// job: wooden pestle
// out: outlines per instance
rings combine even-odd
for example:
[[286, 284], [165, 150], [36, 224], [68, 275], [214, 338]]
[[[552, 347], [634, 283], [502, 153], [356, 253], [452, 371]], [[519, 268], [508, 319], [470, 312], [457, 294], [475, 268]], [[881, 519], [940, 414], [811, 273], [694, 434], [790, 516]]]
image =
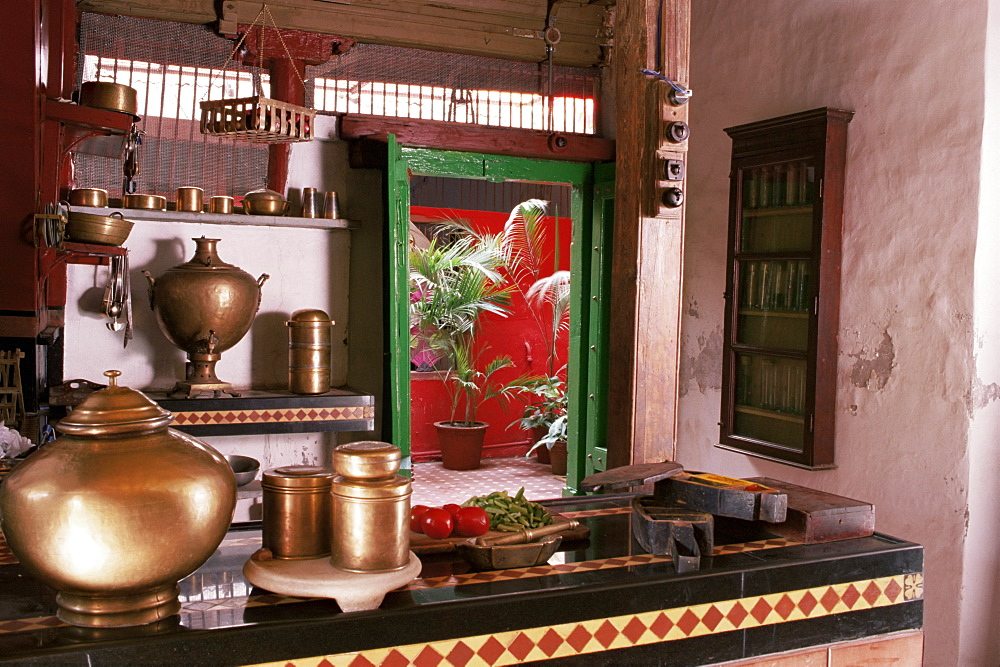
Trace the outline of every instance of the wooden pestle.
[[480, 546], [488, 546], [511, 545], [531, 542], [541, 537], [550, 535], [574, 529], [581, 525], [575, 520], [568, 521], [556, 523], [538, 528], [532, 529], [526, 529], [506, 535], [495, 537], [486, 538], [482, 537], [476, 538], [475, 545]]

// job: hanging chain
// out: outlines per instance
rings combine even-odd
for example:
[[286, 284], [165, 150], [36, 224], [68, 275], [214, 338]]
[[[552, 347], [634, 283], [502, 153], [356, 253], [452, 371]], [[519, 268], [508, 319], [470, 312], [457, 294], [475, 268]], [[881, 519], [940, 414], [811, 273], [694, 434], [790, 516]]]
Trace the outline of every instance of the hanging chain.
[[[259, 27], [259, 34], [257, 72], [253, 79], [254, 93], [263, 96], [261, 78], [260, 74], [263, 70], [264, 30], [266, 26], [264, 20], [265, 13], [277, 35], [282, 47], [289, 61], [294, 61], [279, 29], [266, 3], [262, 3], [261, 8], [255, 18], [246, 31], [240, 37], [237, 43], [222, 67], [220, 71], [224, 74], [227, 67], [232, 62], [251, 33], [254, 27]], [[299, 72], [298, 68], [293, 66], [296, 76], [302, 85], [304, 93], [306, 87], [306, 82], [303, 76]], [[208, 91], [210, 95], [216, 76], [214, 72], [209, 82]]]

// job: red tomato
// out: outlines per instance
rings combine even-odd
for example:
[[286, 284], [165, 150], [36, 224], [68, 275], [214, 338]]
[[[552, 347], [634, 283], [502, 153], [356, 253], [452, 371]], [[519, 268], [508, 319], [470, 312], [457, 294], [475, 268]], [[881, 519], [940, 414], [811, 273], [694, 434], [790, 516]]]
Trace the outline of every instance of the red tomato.
[[417, 532], [423, 532], [420, 520], [424, 513], [430, 508], [424, 505], [415, 505], [411, 508], [410, 519], [410, 529]]
[[461, 507], [460, 505], [452, 503], [442, 505], [442, 508], [450, 513], [454, 520], [457, 516], [457, 514]]
[[456, 517], [456, 525], [458, 534], [467, 537], [476, 537], [484, 534], [489, 530], [490, 524], [489, 514], [482, 508], [474, 506], [460, 508]]
[[424, 534], [433, 539], [438, 539], [445, 538], [451, 535], [454, 525], [451, 514], [442, 508], [430, 508], [424, 513], [420, 519]]

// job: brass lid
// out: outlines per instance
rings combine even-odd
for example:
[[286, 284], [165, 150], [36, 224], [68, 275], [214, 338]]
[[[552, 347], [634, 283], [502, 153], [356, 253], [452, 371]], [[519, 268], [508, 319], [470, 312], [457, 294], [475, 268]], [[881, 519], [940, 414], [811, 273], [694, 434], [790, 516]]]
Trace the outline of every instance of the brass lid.
[[280, 193], [265, 187], [248, 192], [244, 195], [244, 199], [248, 199], [260, 201], [270, 200], [281, 201], [286, 201], [285, 197]]
[[292, 465], [269, 469], [262, 474], [262, 484], [274, 487], [302, 489], [316, 489], [329, 488], [334, 475], [330, 470], [319, 466], [297, 465]]
[[325, 311], [318, 309], [303, 309], [294, 312], [286, 323], [289, 326], [305, 326], [332, 325], [333, 322]]
[[402, 456], [400, 449], [390, 443], [378, 441], [360, 441], [341, 445], [335, 448], [333, 454], [334, 469], [339, 475], [355, 478], [378, 478], [393, 475], [399, 470]]
[[120, 435], [145, 432], [164, 428], [173, 420], [172, 413], [162, 408], [143, 394], [127, 387], [117, 386], [116, 382], [121, 373], [117, 370], [110, 370], [103, 373], [109, 380], [108, 387], [95, 392], [82, 401], [71, 413], [54, 425], [58, 432], [74, 435], [93, 436]]
[[398, 498], [411, 495], [411, 478], [400, 475], [370, 480], [344, 477], [337, 475], [332, 482], [331, 493], [335, 496], [364, 500], [371, 499], [381, 499]]

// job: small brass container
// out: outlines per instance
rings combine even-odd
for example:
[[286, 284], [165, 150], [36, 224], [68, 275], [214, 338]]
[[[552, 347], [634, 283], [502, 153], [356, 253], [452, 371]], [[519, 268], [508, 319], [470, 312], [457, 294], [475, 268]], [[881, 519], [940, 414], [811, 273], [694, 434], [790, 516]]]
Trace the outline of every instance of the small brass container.
[[176, 189], [176, 210], [182, 212], [202, 212], [203, 208], [203, 197], [204, 193], [202, 188], [190, 186], [183, 186]]
[[358, 441], [336, 447], [333, 454], [334, 471], [341, 476], [357, 479], [378, 479], [393, 476], [398, 472], [401, 460], [401, 454], [400, 449], [389, 443], [378, 441]]
[[299, 394], [312, 395], [326, 393], [331, 387], [331, 343], [333, 322], [324, 311], [316, 309], [297, 310], [286, 323], [288, 330], [288, 373], [289, 391]]
[[167, 210], [167, 202], [166, 197], [158, 195], [144, 194], [126, 194], [123, 198], [123, 206], [130, 209], [153, 210]]
[[262, 504], [262, 546], [270, 550], [275, 558], [291, 560], [317, 558], [329, 555], [331, 544], [331, 484], [333, 477], [332, 471], [318, 466], [285, 466], [264, 471], [262, 478], [263, 499]]
[[209, 212], [219, 214], [232, 214], [234, 210], [234, 198], [230, 196], [214, 196], [210, 198], [209, 207]]
[[80, 88], [79, 101], [80, 105], [90, 107], [125, 113], [137, 118], [137, 90], [127, 85], [104, 81], [89, 81], [83, 83]]
[[77, 188], [70, 191], [69, 196], [69, 202], [71, 206], [96, 207], [107, 207], [108, 203], [108, 194], [106, 190], [98, 188]]
[[[338, 446], [334, 452], [335, 467], [340, 474], [332, 482], [333, 532], [331, 564], [338, 569], [354, 572], [392, 571], [405, 567], [409, 561], [409, 522], [411, 487], [411, 479], [397, 474], [401, 455], [397, 448], [388, 443], [374, 442], [359, 442]], [[347, 477], [343, 472], [365, 475], [379, 475], [374, 477]]]

